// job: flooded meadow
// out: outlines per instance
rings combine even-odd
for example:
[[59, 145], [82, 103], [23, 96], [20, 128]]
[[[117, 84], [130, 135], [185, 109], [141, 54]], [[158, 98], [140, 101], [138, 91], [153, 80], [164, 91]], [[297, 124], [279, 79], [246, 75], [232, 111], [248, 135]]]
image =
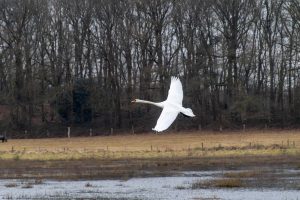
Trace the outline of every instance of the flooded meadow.
[[203, 171], [194, 171], [174, 172], [172, 176], [158, 177], [144, 177], [130, 178], [126, 180], [85, 180], [67, 181], [28, 179], [5, 179], [0, 181], [0, 198], [5, 199], [144, 199], [220, 199], [229, 200], [251, 199], [249, 200], [266, 199], [281, 200], [300, 199], [300, 170], [294, 169], [278, 169], [262, 168], [258, 169], [239, 170]]

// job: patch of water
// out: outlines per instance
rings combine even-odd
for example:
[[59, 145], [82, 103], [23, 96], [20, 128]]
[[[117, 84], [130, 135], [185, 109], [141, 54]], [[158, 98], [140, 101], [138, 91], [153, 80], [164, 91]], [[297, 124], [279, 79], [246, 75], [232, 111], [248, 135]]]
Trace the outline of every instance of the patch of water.
[[[211, 199], [238, 200], [242, 199], [257, 200], [261, 199], [288, 200], [300, 199], [300, 190], [294, 190], [274, 189], [270, 188], [264, 189], [258, 188], [246, 189], [242, 188], [234, 189], [191, 189], [191, 184], [196, 181], [207, 180], [221, 176], [224, 171], [207, 171], [205, 172], [181, 172], [183, 173], [173, 177], [161, 177], [133, 178], [126, 181], [118, 180], [69, 181], [51, 181], [47, 180], [40, 184], [34, 184], [32, 180], [0, 180], [0, 198], [5, 199], [31, 199], [35, 198], [42, 199], [70, 199], [74, 198], [95, 199], [99, 198], [110, 199], [173, 199], [178, 199], [182, 200], [187, 199]], [[32, 187], [23, 187], [29, 184], [27, 183], [33, 183]]]

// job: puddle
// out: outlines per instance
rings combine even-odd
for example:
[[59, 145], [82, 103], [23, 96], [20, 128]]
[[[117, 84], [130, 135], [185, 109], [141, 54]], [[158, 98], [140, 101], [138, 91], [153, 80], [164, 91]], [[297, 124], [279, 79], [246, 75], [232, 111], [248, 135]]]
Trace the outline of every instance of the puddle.
[[[237, 172], [242, 171], [219, 171], [183, 172], [171, 177], [159, 177], [133, 178], [125, 181], [121, 180], [105, 180], [71, 181], [57, 181], [45, 180], [41, 182], [37, 182], [33, 180], [0, 180], [0, 198], [5, 199], [72, 199], [76, 198], [91, 199], [171, 199], [213, 199], [236, 200], [247, 199], [254, 200], [262, 199], [285, 200], [300, 199], [300, 191], [295, 187], [281, 187], [290, 182], [294, 185], [300, 184], [300, 170], [275, 170], [271, 172], [277, 177], [266, 187], [258, 185], [255, 188], [255, 181], [250, 187], [244, 188], [234, 188], [225, 189], [221, 188], [191, 189], [191, 185], [195, 182], [211, 180], [222, 177], [224, 173]], [[280, 184], [276, 184], [277, 180]], [[29, 185], [30, 187], [25, 187]]]

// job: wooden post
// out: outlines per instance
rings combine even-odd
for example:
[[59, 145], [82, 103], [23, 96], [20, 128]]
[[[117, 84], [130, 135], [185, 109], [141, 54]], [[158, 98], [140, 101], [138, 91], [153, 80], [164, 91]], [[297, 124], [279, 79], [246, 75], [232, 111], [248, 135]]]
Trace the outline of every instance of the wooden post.
[[113, 128], [111, 128], [110, 134], [113, 135]]
[[202, 127], [200, 123], [198, 126], [198, 130], [201, 131], [202, 131]]
[[133, 124], [131, 128], [132, 130], [132, 134], [135, 134], [134, 128]]
[[246, 126], [247, 125], [243, 124], [243, 132], [245, 132]]
[[68, 138], [72, 137], [70, 135], [70, 128], [72, 127], [67, 127], [68, 129], [68, 133], [67, 131]]
[[221, 133], [222, 131], [223, 130], [221, 124], [219, 130]]
[[89, 132], [90, 138], [92, 135], [92, 129], [90, 127]]
[[202, 152], [204, 149], [204, 145], [202, 141], [201, 146]]
[[289, 149], [289, 138], [287, 141], [287, 146]]

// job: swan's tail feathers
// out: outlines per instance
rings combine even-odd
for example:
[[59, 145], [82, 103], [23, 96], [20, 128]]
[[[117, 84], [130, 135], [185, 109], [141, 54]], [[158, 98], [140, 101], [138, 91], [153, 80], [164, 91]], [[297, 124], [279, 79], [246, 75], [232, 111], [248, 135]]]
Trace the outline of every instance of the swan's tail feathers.
[[193, 112], [191, 108], [187, 108], [191, 111], [191, 115], [189, 116], [194, 117], [196, 116]]
[[195, 117], [195, 114], [194, 116], [190, 116], [183, 113], [181, 113], [182, 115], [183, 116], [187, 118]]
[[196, 116], [193, 112], [191, 108], [187, 108], [181, 113], [184, 115], [190, 117], [195, 117]]

